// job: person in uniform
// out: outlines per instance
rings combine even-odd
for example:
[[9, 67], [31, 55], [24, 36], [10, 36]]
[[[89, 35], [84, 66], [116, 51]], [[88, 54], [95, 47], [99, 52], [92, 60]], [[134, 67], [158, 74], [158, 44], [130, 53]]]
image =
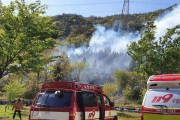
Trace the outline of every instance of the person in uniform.
[[12, 109], [15, 109], [13, 116], [13, 120], [15, 118], [16, 114], [16, 112], [18, 112], [20, 120], [22, 120], [21, 117], [21, 111], [23, 108], [23, 104], [20, 98], [19, 100], [18, 98], [17, 102], [15, 102]]

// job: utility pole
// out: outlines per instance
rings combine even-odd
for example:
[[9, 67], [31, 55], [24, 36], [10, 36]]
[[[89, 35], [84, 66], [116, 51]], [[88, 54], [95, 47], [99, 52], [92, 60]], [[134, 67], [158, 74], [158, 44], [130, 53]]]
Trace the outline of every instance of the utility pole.
[[122, 15], [121, 13], [122, 17], [126, 17], [125, 20], [125, 24], [126, 28], [125, 28], [128, 32], [129, 28], [129, 0], [124, 0], [122, 11]]

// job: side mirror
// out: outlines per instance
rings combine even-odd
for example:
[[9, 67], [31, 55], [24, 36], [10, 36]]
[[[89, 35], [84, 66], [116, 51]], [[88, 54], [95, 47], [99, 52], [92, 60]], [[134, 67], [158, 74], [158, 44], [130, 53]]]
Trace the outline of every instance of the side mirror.
[[110, 102], [110, 106], [115, 106], [114, 102]]

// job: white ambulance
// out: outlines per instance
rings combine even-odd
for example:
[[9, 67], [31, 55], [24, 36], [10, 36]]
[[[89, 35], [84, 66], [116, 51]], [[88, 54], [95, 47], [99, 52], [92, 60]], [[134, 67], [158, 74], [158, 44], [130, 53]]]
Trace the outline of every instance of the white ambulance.
[[142, 105], [141, 118], [141, 120], [180, 120], [180, 74], [165, 74], [163, 75], [155, 75], [150, 77], [147, 83], [147, 91], [144, 98]]

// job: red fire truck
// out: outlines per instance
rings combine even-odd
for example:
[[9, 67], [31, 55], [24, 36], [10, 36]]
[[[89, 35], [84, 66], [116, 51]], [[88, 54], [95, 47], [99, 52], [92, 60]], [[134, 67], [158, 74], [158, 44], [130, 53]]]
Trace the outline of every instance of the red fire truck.
[[114, 103], [110, 101], [108, 97], [104, 95], [102, 90], [100, 87], [93, 85], [80, 83], [78, 82], [63, 82], [60, 81], [56, 82], [50, 82], [44, 83], [41, 89], [37, 94], [31, 106], [29, 117], [29, 120], [117, 120], [117, 115], [116, 111], [114, 107]]

